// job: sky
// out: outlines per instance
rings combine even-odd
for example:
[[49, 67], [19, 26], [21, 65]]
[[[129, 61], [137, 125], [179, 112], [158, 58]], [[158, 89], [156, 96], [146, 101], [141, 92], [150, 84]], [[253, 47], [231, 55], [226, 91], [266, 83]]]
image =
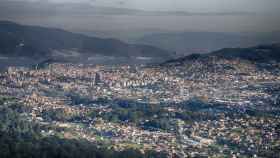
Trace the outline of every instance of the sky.
[[[0, 20], [9, 20], [25, 24], [57, 27], [70, 30], [122, 30], [145, 29], [150, 28], [162, 30], [169, 30], [180, 31], [184, 30], [218, 32], [264, 32], [279, 31], [280, 25], [280, 0], [0, 0]], [[144, 17], [142, 11], [140, 16], [138, 11], [132, 11], [126, 9], [139, 9], [145, 11], [183, 11], [191, 14], [184, 15], [170, 14], [157, 15], [146, 12]], [[121, 9], [106, 8], [104, 7], [124, 8], [128, 8], [123, 10]]]
[[[280, 10], [280, 0], [48, 0], [49, 2], [56, 3], [86, 3], [100, 6], [121, 7], [148, 10], [175, 10], [197, 12], [237, 12], [242, 11], [242, 12], [246, 11], [251, 12], [259, 12], [276, 11]], [[20, 0], [23, 1], [47, 1], [45, 0]]]

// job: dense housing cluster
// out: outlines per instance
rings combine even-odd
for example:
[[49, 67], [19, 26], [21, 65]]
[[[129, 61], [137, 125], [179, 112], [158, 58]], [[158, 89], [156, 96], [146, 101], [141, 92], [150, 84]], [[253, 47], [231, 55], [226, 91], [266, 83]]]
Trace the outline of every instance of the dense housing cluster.
[[84, 139], [97, 144], [102, 144], [119, 151], [134, 147], [144, 153], [148, 150], [168, 153], [170, 157], [176, 155], [180, 157], [210, 156], [215, 157], [227, 156], [236, 157], [275, 157], [280, 156], [280, 63], [255, 64], [251, 62], [237, 59], [233, 60], [219, 59], [215, 57], [205, 59], [193, 60], [186, 63], [175, 63], [158, 66], [106, 66], [63, 64], [52, 64], [40, 69], [34, 69], [11, 67], [0, 75], [0, 94], [17, 98], [23, 106], [30, 107], [31, 111], [28, 115], [30, 119], [40, 124], [42, 134], [46, 136], [57, 135], [67, 139]]

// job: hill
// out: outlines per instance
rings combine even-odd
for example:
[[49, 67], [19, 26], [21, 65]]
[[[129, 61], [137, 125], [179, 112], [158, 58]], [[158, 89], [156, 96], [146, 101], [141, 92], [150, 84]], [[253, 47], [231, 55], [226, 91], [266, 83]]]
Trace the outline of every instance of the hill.
[[168, 58], [169, 56], [167, 51], [152, 46], [144, 45], [138, 45], [128, 44], [118, 40], [114, 39], [105, 39], [87, 36], [66, 31], [59, 29], [49, 28], [34, 26], [26, 26], [7, 21], [0, 21], [0, 56], [18, 57], [39, 58], [43, 58], [50, 57], [54, 55], [66, 56], [75, 57], [81, 55], [100, 55], [118, 57], [159, 57]]
[[245, 48], [225, 48], [211, 53], [205, 54], [194, 54], [180, 58], [172, 60], [170, 60], [162, 64], [163, 65], [180, 65], [193, 61], [206, 61], [214, 59], [212, 58], [218, 59], [235, 60], [235, 59], [247, 61], [254, 63], [265, 63], [274, 61], [276, 62], [280, 62], [280, 44], [273, 44], [269, 45], [262, 45], [253, 47]]
[[280, 44], [274, 44], [270, 45], [262, 45], [254, 47], [246, 48], [228, 48], [217, 51], [210, 54], [210, 55], [230, 59], [237, 58], [245, 60], [247, 60], [255, 62], [264, 62], [275, 61], [279, 62], [280, 60]]

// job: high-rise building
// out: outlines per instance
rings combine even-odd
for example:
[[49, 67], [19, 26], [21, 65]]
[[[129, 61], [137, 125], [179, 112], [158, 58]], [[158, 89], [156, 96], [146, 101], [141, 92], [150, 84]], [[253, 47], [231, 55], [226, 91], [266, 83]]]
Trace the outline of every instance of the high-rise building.
[[97, 85], [102, 82], [101, 78], [101, 74], [97, 73], [96, 72], [94, 81], [95, 85]]

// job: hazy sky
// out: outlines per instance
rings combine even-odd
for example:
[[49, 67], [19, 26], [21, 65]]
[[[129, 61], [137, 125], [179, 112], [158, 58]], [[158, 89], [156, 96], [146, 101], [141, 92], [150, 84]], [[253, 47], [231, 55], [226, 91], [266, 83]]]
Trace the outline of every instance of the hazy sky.
[[[40, 1], [45, 2], [47, 1], [55, 3], [89, 3], [95, 5], [103, 6], [120, 7], [139, 9], [150, 10], [182, 10], [196, 12], [235, 12], [242, 11], [257, 12], [272, 11], [276, 11], [280, 10], [280, 0], [17, 0], [20, 1]], [[7, 1], [18, 1], [16, 0], [4, 0]]]
[[[181, 30], [227, 32], [250, 32], [254, 31], [261, 32], [279, 31], [280, 25], [280, 0], [0, 0], [0, 20], [10, 20], [26, 24], [48, 26], [64, 28], [70, 30], [109, 30], [144, 29], [148, 28], [168, 30]], [[120, 8], [137, 9], [152, 11], [179, 11], [190, 12], [190, 14], [184, 15], [165, 14], [160, 16], [152, 14], [139, 15], [139, 12], [125, 9], [102, 8], [101, 6]], [[196, 13], [206, 13], [202, 15]]]

